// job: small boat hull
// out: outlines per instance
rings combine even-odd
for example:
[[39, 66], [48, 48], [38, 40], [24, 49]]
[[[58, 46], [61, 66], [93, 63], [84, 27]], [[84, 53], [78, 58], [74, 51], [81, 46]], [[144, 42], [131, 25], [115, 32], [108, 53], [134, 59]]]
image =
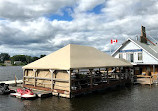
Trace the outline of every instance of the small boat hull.
[[10, 96], [13, 96], [18, 98], [22, 96], [21, 95], [20, 93], [10, 93]]
[[35, 98], [36, 96], [36, 94], [31, 95], [25, 94], [26, 95], [22, 95], [21, 98], [29, 99], [30, 98]]
[[32, 90], [26, 89], [22, 89], [18, 88], [16, 93], [10, 93], [10, 96], [13, 96], [19, 98], [26, 99], [30, 99], [38, 97], [36, 95], [36, 94], [33, 93]]

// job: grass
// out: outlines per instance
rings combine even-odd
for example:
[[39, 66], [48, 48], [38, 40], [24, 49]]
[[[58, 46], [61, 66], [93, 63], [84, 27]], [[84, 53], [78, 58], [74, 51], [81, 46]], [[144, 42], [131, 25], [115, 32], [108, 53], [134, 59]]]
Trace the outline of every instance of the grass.
[[0, 63], [0, 66], [7, 66], [3, 63]]

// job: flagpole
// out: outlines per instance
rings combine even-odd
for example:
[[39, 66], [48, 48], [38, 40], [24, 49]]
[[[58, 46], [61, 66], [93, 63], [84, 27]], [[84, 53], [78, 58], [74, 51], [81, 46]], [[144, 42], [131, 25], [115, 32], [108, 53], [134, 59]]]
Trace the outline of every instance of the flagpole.
[[[111, 54], [111, 46], [110, 48], [110, 56]], [[111, 43], [111, 45], [112, 45], [112, 44]]]

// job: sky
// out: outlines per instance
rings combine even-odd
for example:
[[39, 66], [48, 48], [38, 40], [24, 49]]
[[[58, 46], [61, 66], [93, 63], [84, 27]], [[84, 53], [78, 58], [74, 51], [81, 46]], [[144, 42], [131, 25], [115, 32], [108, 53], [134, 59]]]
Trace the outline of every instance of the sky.
[[[11, 56], [19, 54], [35, 56], [39, 56], [42, 54], [49, 54], [69, 44], [75, 44], [95, 47], [100, 50], [106, 52], [115, 50], [128, 38], [136, 39], [136, 36], [140, 36], [141, 32], [141, 25], [145, 26], [146, 28], [147, 37], [152, 40], [150, 37], [152, 37], [158, 41], [158, 0], [0, 0], [0, 53], [9, 53]], [[117, 39], [118, 43], [111, 45], [111, 39]]]

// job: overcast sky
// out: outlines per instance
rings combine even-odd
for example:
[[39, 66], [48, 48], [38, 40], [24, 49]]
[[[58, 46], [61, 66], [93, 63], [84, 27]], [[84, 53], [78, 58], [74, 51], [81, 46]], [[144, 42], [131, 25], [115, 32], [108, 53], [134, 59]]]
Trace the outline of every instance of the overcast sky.
[[[90, 46], [94, 47], [102, 51], [109, 51], [110, 49], [114, 50], [129, 37], [135, 39], [137, 35], [140, 36], [141, 26], [142, 25], [146, 27], [147, 36], [151, 36], [157, 40], [158, 40], [158, 0], [0, 0], [0, 53], [5, 52], [11, 55], [22, 54], [34, 56], [38, 56], [42, 54], [48, 54], [59, 49], [60, 48], [65, 46], [70, 43], [74, 44]], [[117, 39], [118, 43], [114, 45], [109, 44], [111, 39]]]

